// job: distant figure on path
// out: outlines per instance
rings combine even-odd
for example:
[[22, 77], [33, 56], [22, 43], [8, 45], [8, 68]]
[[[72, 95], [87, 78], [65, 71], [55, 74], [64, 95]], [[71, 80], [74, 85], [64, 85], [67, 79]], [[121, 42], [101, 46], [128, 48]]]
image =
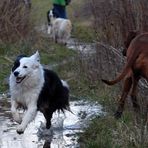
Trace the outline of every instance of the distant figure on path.
[[30, 9], [32, 4], [31, 0], [24, 0], [25, 5]]
[[65, 18], [66, 20], [67, 16], [66, 11], [66, 7], [67, 3], [66, 5], [66, 0], [52, 0], [53, 2], [53, 13], [55, 17], [60, 18]]
[[[52, 9], [54, 17], [57, 18], [62, 18], [67, 19], [66, 7], [70, 2], [72, 0], [52, 0], [53, 5], [53, 9]], [[48, 28], [48, 32], [50, 35], [50, 26], [51, 24], [49, 15], [50, 11], [50, 9], [47, 13]]]

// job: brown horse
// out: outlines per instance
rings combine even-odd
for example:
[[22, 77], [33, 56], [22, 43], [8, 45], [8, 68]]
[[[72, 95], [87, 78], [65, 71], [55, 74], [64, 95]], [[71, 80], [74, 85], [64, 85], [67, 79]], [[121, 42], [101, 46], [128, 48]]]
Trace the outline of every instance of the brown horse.
[[116, 112], [115, 115], [116, 118], [120, 118], [123, 112], [124, 108], [125, 101], [128, 94], [131, 88], [131, 97], [134, 109], [136, 110], [134, 111], [138, 111], [139, 107], [138, 103], [137, 102], [137, 86], [138, 82], [140, 79], [142, 77], [146, 79], [148, 82], [148, 33], [142, 33], [144, 34], [137, 35], [130, 43], [126, 53], [127, 59], [127, 61], [121, 73], [115, 80], [111, 81], [106, 80], [102, 79], [103, 82], [109, 85], [113, 85], [118, 82], [124, 78], [124, 84], [122, 93], [121, 97], [119, 101], [118, 107]]

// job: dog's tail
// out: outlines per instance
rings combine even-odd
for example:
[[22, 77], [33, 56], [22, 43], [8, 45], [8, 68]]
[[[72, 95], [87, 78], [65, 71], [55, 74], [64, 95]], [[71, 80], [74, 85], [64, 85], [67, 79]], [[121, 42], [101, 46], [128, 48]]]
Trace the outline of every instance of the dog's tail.
[[113, 85], [122, 80], [126, 75], [129, 70], [128, 66], [127, 68], [125, 68], [119, 76], [114, 80], [110, 81], [103, 79], [101, 80], [108, 85]]
[[62, 83], [64, 87], [66, 87], [69, 91], [69, 86], [67, 82], [63, 80], [61, 80]]
[[101, 80], [108, 85], [113, 85], [122, 80], [127, 74], [131, 68], [136, 59], [139, 55], [139, 52], [135, 52], [134, 54], [135, 49], [132, 49], [131, 56], [131, 58], [130, 56], [128, 61], [127, 59], [127, 62], [121, 73], [122, 74], [118, 74], [120, 75], [115, 79], [111, 81], [110, 81], [103, 79]]
[[[66, 89], [67, 90], [66, 93], [68, 91], [69, 93], [69, 86], [67, 82], [63, 80], [61, 80], [62, 84]], [[65, 109], [73, 114], [74, 114], [71, 110], [69, 103], [69, 101], [67, 99], [68, 102], [65, 104], [67, 104], [65, 108]], [[69, 98], [69, 97], [68, 96], [68, 98]], [[63, 112], [64, 112], [64, 111], [63, 110]]]

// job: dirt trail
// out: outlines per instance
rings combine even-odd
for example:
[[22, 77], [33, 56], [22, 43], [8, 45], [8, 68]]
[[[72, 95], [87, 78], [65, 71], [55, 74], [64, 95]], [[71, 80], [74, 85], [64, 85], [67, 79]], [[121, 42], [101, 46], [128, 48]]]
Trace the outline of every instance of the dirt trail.
[[78, 148], [79, 146], [77, 141], [78, 137], [78, 133], [79, 133], [83, 132], [83, 128], [87, 126], [88, 126], [90, 120], [95, 117], [97, 116], [101, 116], [103, 114], [102, 109], [100, 105], [96, 103], [92, 103], [82, 100], [80, 101], [71, 101], [70, 103], [71, 109], [74, 114], [71, 113], [67, 111], [65, 112], [65, 116], [63, 113], [57, 114], [59, 113], [55, 113], [52, 120], [52, 127], [50, 130], [46, 130], [45, 127], [45, 120], [42, 114], [39, 112], [33, 122], [29, 124], [24, 134], [20, 135], [19, 136], [16, 132], [16, 128], [18, 124], [12, 121], [11, 115], [9, 106], [7, 109], [1, 110], [0, 123], [0, 148], [43, 148], [43, 144], [45, 147], [45, 145], [49, 148], [49, 146], [52, 148]]

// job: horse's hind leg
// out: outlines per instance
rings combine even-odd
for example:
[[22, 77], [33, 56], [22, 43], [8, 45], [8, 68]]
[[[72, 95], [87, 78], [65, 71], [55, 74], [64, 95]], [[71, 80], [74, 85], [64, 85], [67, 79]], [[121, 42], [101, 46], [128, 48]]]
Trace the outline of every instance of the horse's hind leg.
[[139, 111], [140, 107], [137, 101], [137, 88], [138, 82], [140, 78], [139, 76], [135, 76], [134, 74], [133, 79], [133, 85], [131, 93], [131, 97], [134, 109], [136, 112]]
[[114, 118], [118, 118], [117, 119], [121, 117], [124, 109], [124, 106], [126, 98], [130, 90], [132, 83], [132, 77], [130, 72], [129, 75], [125, 78], [124, 83], [122, 94], [120, 99], [119, 102], [117, 110], [114, 115], [116, 117]]

